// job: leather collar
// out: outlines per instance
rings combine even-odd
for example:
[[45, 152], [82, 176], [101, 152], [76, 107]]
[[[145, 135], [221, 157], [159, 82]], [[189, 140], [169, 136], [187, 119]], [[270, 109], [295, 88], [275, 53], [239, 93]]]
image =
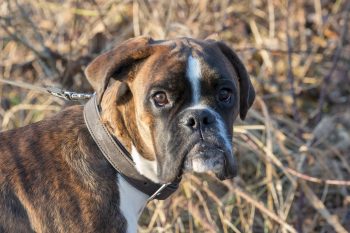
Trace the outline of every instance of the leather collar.
[[111, 135], [104, 124], [102, 123], [97, 102], [96, 95], [94, 95], [86, 104], [84, 107], [84, 120], [91, 135], [102, 153], [105, 157], [118, 173], [122, 175], [130, 184], [140, 191], [150, 196], [149, 200], [155, 199], [164, 200], [176, 191], [181, 180], [181, 178], [179, 178], [172, 183], [166, 184], [158, 184], [153, 182], [142, 175], [137, 171], [129, 153], [117, 138]]

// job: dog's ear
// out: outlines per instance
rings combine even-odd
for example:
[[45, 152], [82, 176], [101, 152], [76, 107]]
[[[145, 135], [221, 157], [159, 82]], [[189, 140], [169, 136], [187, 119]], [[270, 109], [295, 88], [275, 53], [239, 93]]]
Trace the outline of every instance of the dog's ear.
[[153, 47], [151, 46], [153, 39], [149, 37], [142, 36], [127, 40], [112, 50], [99, 56], [92, 61], [85, 70], [85, 74], [89, 82], [95, 90], [97, 98], [99, 104], [108, 85], [111, 78], [121, 81], [126, 76], [122, 74], [128, 69], [131, 68], [134, 64], [143, 59], [151, 55], [153, 51]]
[[255, 98], [255, 91], [245, 67], [235, 52], [225, 44], [220, 41], [216, 42], [222, 52], [229, 60], [238, 74], [240, 91], [240, 117], [243, 121], [244, 120], [249, 109], [253, 103]]

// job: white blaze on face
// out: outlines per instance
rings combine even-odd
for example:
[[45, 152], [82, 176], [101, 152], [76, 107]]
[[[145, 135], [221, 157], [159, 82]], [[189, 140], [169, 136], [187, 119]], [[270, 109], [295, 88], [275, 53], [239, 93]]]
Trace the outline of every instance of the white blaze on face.
[[231, 153], [232, 155], [232, 141], [227, 138], [229, 137], [225, 128], [224, 120], [222, 118], [217, 112], [210, 108], [210, 110], [215, 116], [218, 128], [218, 130], [227, 148]]
[[201, 68], [199, 60], [191, 55], [190, 55], [187, 62], [187, 77], [188, 77], [191, 84], [192, 94], [192, 102], [193, 104], [197, 104], [199, 103], [201, 91], [200, 90]]

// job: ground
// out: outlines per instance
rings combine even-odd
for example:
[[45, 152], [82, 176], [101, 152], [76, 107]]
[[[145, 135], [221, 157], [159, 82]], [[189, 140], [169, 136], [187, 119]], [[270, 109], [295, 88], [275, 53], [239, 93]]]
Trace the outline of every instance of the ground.
[[[247, 1], [229, 0], [181, 0], [177, 1], [139, 0], [99, 0], [83, 1], [67, 0], [55, 1], [5, 0], [0, 2], [0, 78], [42, 86], [53, 86], [84, 92], [92, 91], [82, 71], [93, 58], [128, 38], [140, 35], [150, 35], [157, 39], [187, 36], [204, 39], [212, 33], [235, 49], [247, 68], [257, 93], [256, 101], [245, 122], [237, 121], [234, 129], [234, 148], [237, 154], [240, 168], [239, 175], [235, 180], [220, 182], [211, 175], [187, 174], [176, 194], [166, 201], [154, 201], [149, 203], [141, 218], [139, 232], [350, 232], [350, 88], [350, 41], [349, 28], [350, 2], [345, 0], [288, 0], [251, 0]], [[0, 83], [0, 130], [15, 128], [40, 120], [57, 112], [69, 103], [43, 93], [21, 89]]]

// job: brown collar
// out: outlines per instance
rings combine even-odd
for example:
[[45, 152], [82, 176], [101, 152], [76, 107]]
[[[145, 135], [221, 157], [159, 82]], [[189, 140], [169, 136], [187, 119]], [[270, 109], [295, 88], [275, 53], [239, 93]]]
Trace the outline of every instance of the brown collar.
[[142, 175], [136, 170], [135, 165], [127, 151], [117, 138], [112, 136], [101, 121], [95, 94], [86, 104], [84, 108], [84, 120], [91, 135], [102, 153], [109, 162], [116, 170], [120, 174], [133, 186], [140, 191], [150, 196], [149, 200], [155, 199], [164, 200], [177, 190], [181, 178], [179, 178], [172, 183], [161, 185], [163, 184], [158, 184], [151, 181]]

